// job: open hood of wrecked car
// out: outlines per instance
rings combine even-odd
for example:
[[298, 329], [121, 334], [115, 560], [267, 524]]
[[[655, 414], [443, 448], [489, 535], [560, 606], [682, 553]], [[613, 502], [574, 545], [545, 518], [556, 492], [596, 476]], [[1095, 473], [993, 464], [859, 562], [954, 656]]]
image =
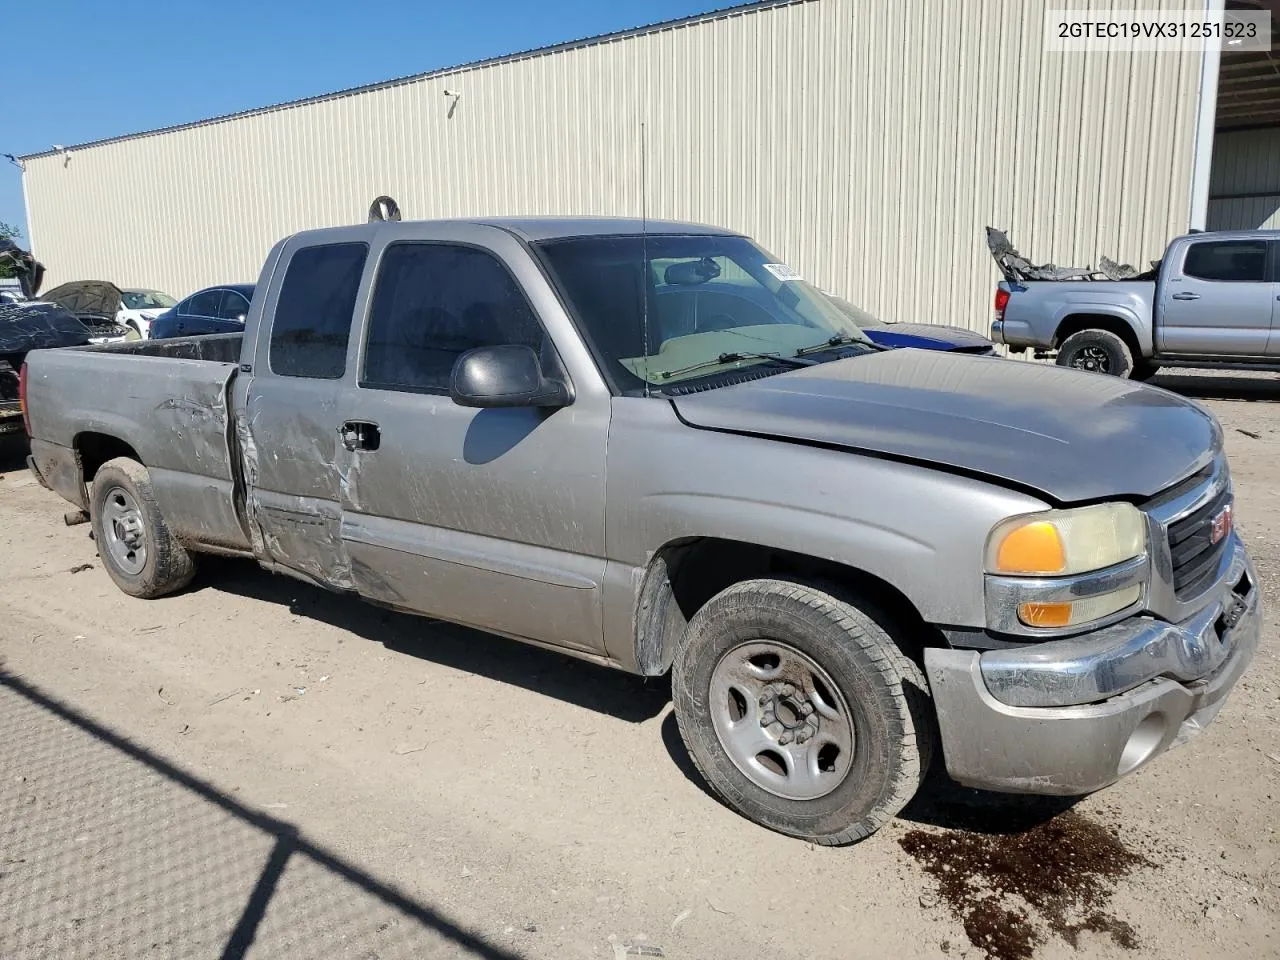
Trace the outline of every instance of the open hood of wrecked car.
[[122, 298], [122, 291], [112, 283], [105, 281], [76, 281], [60, 285], [45, 293], [40, 299], [48, 302], [55, 303], [76, 315], [91, 315], [114, 318], [119, 310]]
[[1125, 380], [1041, 364], [918, 350], [895, 350], [827, 363], [671, 399], [681, 419], [695, 427], [824, 445], [942, 466], [1031, 489], [1058, 503], [1153, 496], [1205, 466], [1222, 446], [1221, 430], [1216, 421], [1196, 404], [1171, 392]]
[[84, 325], [72, 314], [58, 305], [36, 301], [16, 304], [0, 304], [0, 354], [24, 354], [35, 349], [86, 345], [89, 341], [89, 334]]

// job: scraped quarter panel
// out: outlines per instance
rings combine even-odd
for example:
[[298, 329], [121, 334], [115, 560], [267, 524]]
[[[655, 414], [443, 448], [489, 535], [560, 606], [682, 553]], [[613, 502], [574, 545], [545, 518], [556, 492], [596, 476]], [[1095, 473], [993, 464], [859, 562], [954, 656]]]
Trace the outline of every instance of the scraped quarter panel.
[[100, 434], [130, 445], [151, 473], [156, 499], [176, 535], [190, 545], [209, 544], [241, 548], [247, 544], [233, 507], [232, 437], [226, 391], [237, 370], [236, 364], [75, 348], [34, 352], [29, 359], [28, 399], [33, 415], [34, 450], [68, 450], [66, 455], [41, 454], [59, 464], [51, 482], [62, 496], [79, 503], [78, 479], [70, 468], [70, 452], [86, 434]]

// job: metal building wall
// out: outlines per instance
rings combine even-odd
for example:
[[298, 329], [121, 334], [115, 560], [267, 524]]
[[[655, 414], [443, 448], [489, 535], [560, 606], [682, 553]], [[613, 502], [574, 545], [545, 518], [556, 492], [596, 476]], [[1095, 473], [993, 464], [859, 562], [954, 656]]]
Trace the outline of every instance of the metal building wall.
[[1245, 130], [1218, 132], [1215, 138], [1207, 227], [1212, 230], [1265, 228], [1280, 229], [1280, 126]]
[[[884, 316], [985, 327], [996, 273], [984, 247], [983, 226], [1007, 226], [1024, 254], [1059, 263], [1095, 263], [1100, 252], [1137, 264], [1159, 254], [1169, 237], [1187, 227], [1199, 59], [1196, 55], [1055, 54], [1042, 51], [1044, 0], [797, 0], [733, 10], [701, 19], [181, 128], [28, 158], [25, 177], [31, 236], [52, 282], [91, 277], [166, 289], [179, 297], [207, 283], [253, 279], [272, 242], [297, 229], [362, 220], [373, 196], [390, 193], [411, 218], [534, 213], [640, 214], [711, 222], [746, 231], [816, 282]], [[463, 94], [451, 117], [445, 88]], [[647, 162], [641, 165], [641, 121], [647, 127]]]

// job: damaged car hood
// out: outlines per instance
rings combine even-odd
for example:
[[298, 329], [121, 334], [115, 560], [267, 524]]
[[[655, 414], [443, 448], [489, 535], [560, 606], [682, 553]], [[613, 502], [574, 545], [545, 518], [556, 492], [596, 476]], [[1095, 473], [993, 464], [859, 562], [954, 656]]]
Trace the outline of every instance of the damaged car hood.
[[60, 306], [36, 301], [16, 304], [0, 304], [0, 354], [23, 354], [36, 349], [84, 345], [89, 342], [88, 331], [76, 317]]
[[915, 350], [896, 350], [821, 364], [740, 384], [671, 398], [680, 418], [693, 427], [825, 445], [931, 464], [988, 477], [1038, 492], [1052, 501], [1067, 503], [1120, 497], [1149, 498], [1205, 466], [1222, 446], [1221, 430], [1214, 419], [1194, 403], [1172, 393], [1122, 379], [1062, 369], [1055, 366]]
[[119, 310], [122, 298], [122, 291], [112, 283], [105, 281], [77, 281], [60, 285], [45, 293], [40, 299], [59, 305], [77, 316], [88, 315], [114, 318]]

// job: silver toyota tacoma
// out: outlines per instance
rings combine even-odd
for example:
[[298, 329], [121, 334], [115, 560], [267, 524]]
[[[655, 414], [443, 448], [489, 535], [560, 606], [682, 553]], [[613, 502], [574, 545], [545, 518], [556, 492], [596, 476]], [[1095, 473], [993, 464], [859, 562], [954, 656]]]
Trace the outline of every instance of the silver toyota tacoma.
[[1174, 239], [1151, 270], [1128, 279], [1111, 279], [1083, 269], [1043, 267], [1026, 270], [1010, 257], [996, 256], [1005, 278], [996, 289], [992, 339], [1016, 349], [1029, 349], [1041, 356], [1055, 355], [1059, 365], [1145, 381], [1165, 366], [1280, 368], [1280, 230], [1193, 233]]
[[675, 714], [694, 763], [727, 805], [769, 828], [829, 845], [865, 838], [912, 799], [934, 758], [960, 783], [1007, 792], [1078, 795], [1104, 787], [1206, 728], [1256, 651], [1261, 612], [1259, 583], [1232, 522], [1232, 487], [1219, 424], [1194, 402], [1140, 384], [1047, 366], [873, 345], [828, 298], [746, 237], [719, 228], [624, 220], [498, 219], [374, 224], [301, 233], [276, 245], [263, 268], [243, 333], [33, 352], [22, 373], [35, 476], [88, 514], [104, 568], [126, 594], [150, 599], [186, 586], [202, 553], [250, 557], [266, 568], [387, 606], [480, 628], [645, 676], [671, 674]]

